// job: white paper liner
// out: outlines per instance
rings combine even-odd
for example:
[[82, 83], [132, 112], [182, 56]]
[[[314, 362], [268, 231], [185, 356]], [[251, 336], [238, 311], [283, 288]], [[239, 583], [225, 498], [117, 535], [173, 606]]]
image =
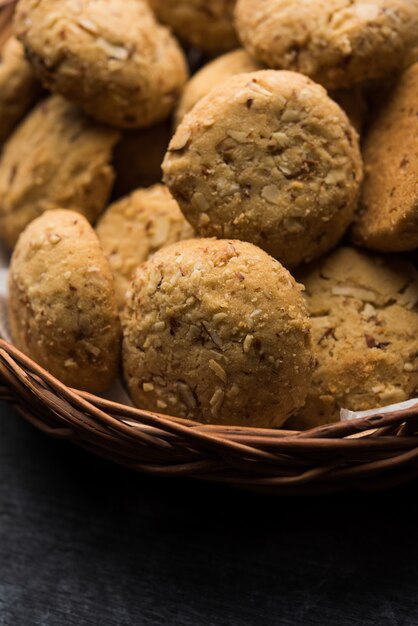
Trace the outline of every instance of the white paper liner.
[[418, 397], [401, 403], [397, 403], [383, 407], [378, 408], [370, 410], [362, 411], [351, 411], [346, 409], [342, 409], [340, 413], [340, 419], [344, 421], [372, 416], [378, 414], [382, 414], [389, 413], [395, 411], [408, 409], [417, 406], [418, 408]]

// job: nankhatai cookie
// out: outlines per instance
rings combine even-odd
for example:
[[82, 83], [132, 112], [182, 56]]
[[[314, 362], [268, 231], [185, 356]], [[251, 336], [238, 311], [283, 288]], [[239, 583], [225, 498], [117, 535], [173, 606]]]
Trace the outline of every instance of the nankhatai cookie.
[[128, 196], [111, 205], [106, 211], [96, 227], [96, 231], [114, 276], [117, 299], [120, 307], [124, 304], [126, 293], [130, 286], [135, 269], [153, 253], [165, 246], [180, 240], [193, 237], [193, 230], [182, 214], [177, 203], [165, 186], [159, 184], [146, 189], [139, 189]]
[[187, 78], [186, 60], [179, 46], [168, 30], [157, 23], [148, 5], [141, 0], [98, 0], [92, 2], [88, 0], [42, 0], [19, 0], [15, 23], [17, 35], [24, 45], [27, 55], [44, 84], [51, 90], [61, 94], [80, 105], [86, 112], [100, 121], [124, 128], [147, 127], [167, 118], [176, 103]]
[[8, 305], [10, 326], [13, 340], [16, 346], [68, 386], [95, 392], [102, 391], [109, 387], [117, 375], [120, 349], [120, 331], [112, 275], [95, 233], [84, 217], [75, 212], [67, 210], [56, 210], [47, 212], [31, 223], [21, 236], [13, 254], [9, 274], [9, 292]]
[[342, 248], [297, 277], [306, 287], [306, 299], [313, 327], [313, 342], [316, 365], [305, 406], [289, 423], [290, 428], [307, 428], [338, 420], [342, 408], [358, 411], [371, 409], [407, 400], [418, 395], [418, 274], [410, 264], [396, 259], [383, 259], [365, 254], [350, 248]]
[[114, 196], [118, 197], [126, 195], [140, 187], [148, 187], [162, 181], [162, 171], [161, 166], [170, 141], [173, 134], [171, 120], [168, 121], [145, 129], [126, 131], [123, 135], [120, 142], [116, 145], [114, 152], [114, 165], [116, 176], [114, 187]]
[[320, 255], [335, 245], [353, 219], [362, 178], [362, 164], [357, 135], [344, 112], [328, 96], [324, 89], [306, 77], [296, 73], [269, 70], [232, 76], [204, 97], [181, 122], [171, 142], [163, 164], [164, 179], [188, 220], [201, 236], [231, 237], [249, 241], [261, 247], [288, 267], [293, 267]]
[[0, 143], [6, 139], [20, 120], [31, 107], [40, 95], [41, 89], [40, 85], [31, 66], [25, 58], [22, 45], [13, 37], [10, 37], [1, 49], [0, 56]]
[[210, 54], [217, 54], [234, 49], [239, 45], [233, 22], [233, 13], [236, 0], [186, 0], [148, 0], [159, 20], [168, 25], [183, 42], [196, 47]]
[[238, 424], [251, 426], [278, 426], [292, 413], [303, 404], [311, 376], [312, 360], [309, 322], [301, 293], [301, 288], [280, 264], [252, 244], [233, 240], [191, 239], [163, 248], [138, 268], [122, 318], [123, 334], [123, 362], [125, 378], [134, 402], [139, 407], [210, 423]]
[[418, 76], [418, 64], [415, 64], [403, 74], [394, 90], [389, 94], [385, 103], [378, 113], [366, 137], [364, 145], [365, 177], [358, 219], [353, 230], [354, 242], [371, 249], [386, 251], [401, 251], [412, 250], [418, 247], [418, 92], [417, 88]]
[[222, 82], [230, 77], [240, 73], [246, 73], [262, 69], [262, 65], [256, 61], [243, 49], [239, 49], [225, 54], [209, 63], [196, 73], [186, 85], [178, 106], [175, 117], [176, 125], [180, 123], [186, 113], [187, 113], [194, 107], [196, 103]]
[[92, 223], [107, 204], [115, 173], [111, 165], [112, 150], [119, 137], [117, 131], [93, 122], [74, 106], [58, 96], [53, 96], [44, 101], [24, 120], [5, 145], [0, 164], [0, 238], [12, 249], [19, 235], [27, 225], [44, 211], [58, 207], [73, 208], [86, 216]]
[[414, 0], [259, 0], [238, 0], [236, 7], [236, 26], [242, 42], [250, 54], [269, 67], [297, 71], [307, 75], [328, 88], [346, 88], [366, 80], [383, 78], [399, 70], [410, 51], [418, 43], [418, 2]]

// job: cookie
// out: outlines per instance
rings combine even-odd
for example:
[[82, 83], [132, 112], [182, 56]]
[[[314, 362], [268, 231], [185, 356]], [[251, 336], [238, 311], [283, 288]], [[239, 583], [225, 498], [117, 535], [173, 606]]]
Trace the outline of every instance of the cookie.
[[362, 178], [362, 164], [357, 135], [344, 113], [328, 96], [324, 89], [306, 77], [296, 73], [268, 70], [233, 76], [203, 98], [183, 120], [172, 140], [163, 164], [164, 179], [188, 220], [199, 235], [242, 239], [258, 245], [288, 267], [294, 267], [322, 254], [336, 244], [352, 220]]
[[180, 123], [186, 113], [190, 111], [198, 101], [208, 94], [212, 89], [230, 77], [240, 73], [246, 73], [262, 69], [262, 65], [256, 61], [243, 49], [238, 50], [225, 54], [206, 65], [193, 76], [186, 86], [177, 108], [175, 118], [176, 126]]
[[160, 21], [168, 25], [181, 40], [189, 45], [197, 47], [209, 54], [219, 54], [234, 49], [239, 45], [233, 24], [233, 12], [236, 0], [194, 0], [147, 0]]
[[134, 402], [139, 407], [208, 423], [233, 424], [252, 426], [278, 426], [303, 403], [310, 380], [312, 363], [310, 335], [310, 326], [301, 294], [301, 288], [279, 263], [251, 244], [234, 240], [192, 239], [171, 245], [159, 251], [138, 268], [122, 319], [123, 333], [123, 362], [125, 378]]
[[33, 70], [25, 58], [22, 45], [13, 37], [10, 37], [1, 50], [0, 57], [0, 143], [4, 141], [8, 137], [22, 117], [27, 113], [38, 98], [41, 92], [41, 88]]
[[297, 71], [307, 75], [330, 89], [350, 87], [365, 80], [380, 79], [397, 71], [418, 41], [418, 2], [409, 0], [303, 0], [257, 0], [256, 6], [253, 0], [238, 0], [236, 7], [236, 26], [242, 42], [249, 53], [269, 67]]
[[78, 213], [67, 210], [54, 210], [46, 213], [31, 223], [20, 238], [12, 257], [9, 275], [9, 319], [13, 340], [16, 346], [68, 386], [93, 392], [103, 391], [109, 387], [117, 376], [120, 347], [120, 331], [112, 275], [95, 233], [85, 218]]
[[187, 70], [185, 57], [176, 41], [165, 27], [158, 25], [146, 3], [139, 0], [97, 0], [93, 2], [86, 0], [67, 1], [57, 0], [19, 0], [15, 23], [17, 36], [23, 42], [28, 57], [47, 88], [64, 96], [80, 105], [86, 112], [100, 121], [123, 128], [148, 127], [167, 118], [176, 103], [187, 78]]
[[418, 79], [418, 63], [403, 74], [394, 90], [389, 95], [369, 130], [364, 143], [365, 177], [358, 219], [353, 230], [353, 238], [356, 243], [371, 249], [383, 251], [407, 251], [418, 247], [418, 190], [417, 186], [418, 170], [418, 95], [416, 86]]
[[385, 260], [362, 253], [352, 248], [342, 248], [297, 277], [305, 284], [307, 305], [312, 319], [314, 352], [316, 365], [305, 406], [296, 418], [292, 418], [288, 424], [290, 428], [307, 428], [339, 420], [340, 409], [367, 410], [407, 400], [418, 395], [418, 275], [412, 266], [404, 261], [393, 259]]
[[96, 124], [82, 114], [77, 108], [60, 97], [53, 96], [39, 104], [21, 124], [6, 144], [0, 162], [0, 237], [11, 249], [15, 244], [19, 235], [30, 222], [46, 210], [59, 207], [73, 208], [83, 214], [93, 223], [107, 203], [114, 177], [114, 173], [111, 164], [112, 150], [120, 134], [115, 130]]
[[171, 120], [149, 128], [125, 132], [116, 147], [114, 153], [114, 165], [116, 173], [116, 178], [114, 188], [114, 196], [118, 197], [126, 195], [140, 187], [148, 187], [162, 181], [162, 171], [161, 166], [172, 135], [172, 127]]
[[183, 216], [177, 204], [165, 186], [159, 184], [146, 189], [140, 189], [110, 206], [106, 211], [96, 227], [96, 231], [104, 251], [108, 259], [114, 276], [116, 292], [119, 307], [122, 308], [136, 268], [152, 254], [164, 246], [180, 240], [193, 237], [193, 230]]

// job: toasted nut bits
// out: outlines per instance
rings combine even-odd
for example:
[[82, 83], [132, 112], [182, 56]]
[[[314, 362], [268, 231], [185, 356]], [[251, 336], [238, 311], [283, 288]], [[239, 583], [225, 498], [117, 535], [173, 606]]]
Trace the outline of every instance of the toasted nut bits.
[[307, 75], [330, 89], [345, 88], [366, 80], [383, 78], [398, 70], [410, 53], [412, 47], [418, 44], [418, 2], [414, 0], [259, 0], [238, 0], [236, 8], [236, 22], [240, 37], [247, 50], [259, 60], [272, 68], [298, 71]]
[[313, 341], [316, 366], [305, 406], [301, 410], [297, 418], [291, 418], [290, 426], [300, 428], [312, 427], [339, 420], [340, 409], [365, 410], [404, 401], [418, 394], [418, 275], [411, 265], [399, 259], [385, 260], [364, 254], [350, 248], [341, 248], [329, 257], [316, 263], [298, 277], [306, 286], [306, 299], [313, 326]]
[[310, 327], [299, 286], [280, 264], [252, 244], [236, 241], [206, 239], [178, 242], [159, 251], [138, 269], [123, 316], [123, 364], [126, 381], [135, 404], [143, 408], [211, 423], [263, 426], [278, 426], [303, 403], [310, 380], [312, 367]]
[[31, 224], [21, 236], [13, 254], [9, 276], [9, 317], [13, 340], [20, 349], [67, 385], [93, 392], [102, 391], [109, 387], [116, 377], [118, 368], [120, 333], [112, 276], [94, 231], [82, 215], [72, 211], [55, 210], [47, 212]]
[[106, 211], [97, 226], [96, 231], [115, 278], [115, 285], [118, 303], [121, 308], [125, 300], [125, 295], [130, 285], [137, 266], [160, 248], [180, 240], [193, 237], [193, 230], [182, 214], [177, 203], [166, 188], [162, 185], [155, 185], [147, 189], [140, 189], [110, 206]]
[[366, 174], [363, 189], [358, 219], [353, 230], [353, 237], [356, 243], [372, 249], [384, 251], [408, 251], [418, 247], [418, 162], [417, 158], [418, 136], [418, 63], [403, 74], [374, 121], [366, 137], [364, 148], [365, 170]]
[[15, 244], [19, 235], [30, 222], [45, 211], [59, 207], [73, 208], [86, 216], [90, 221], [94, 221], [107, 203], [114, 177], [114, 173], [111, 164], [112, 150], [119, 137], [118, 131], [95, 123], [80, 112], [78, 108], [58, 96], [52, 96], [42, 103], [26, 118], [7, 142], [0, 164], [0, 237], [11, 249]]
[[24, 45], [28, 56], [44, 84], [53, 91], [61, 94], [83, 107], [86, 112], [101, 121], [117, 126], [129, 128], [149, 126], [166, 118], [174, 107], [187, 78], [185, 58], [179, 46], [166, 28], [157, 24], [151, 11], [145, 2], [138, 0], [96, 0], [92, 3], [88, 0], [42, 0], [19, 0], [15, 24], [18, 37]]
[[238, 47], [238, 39], [233, 26], [233, 12], [236, 0], [148, 0], [159, 20], [168, 25], [178, 37], [186, 43], [197, 47], [210, 54], [222, 53]]
[[323, 253], [336, 244], [352, 220], [362, 178], [362, 164], [357, 135], [340, 107], [329, 98], [324, 89], [300, 74], [267, 70], [232, 77], [213, 90], [184, 118], [172, 140], [163, 165], [164, 179], [187, 218], [200, 235], [238, 238], [257, 244], [288, 267], [294, 267]]

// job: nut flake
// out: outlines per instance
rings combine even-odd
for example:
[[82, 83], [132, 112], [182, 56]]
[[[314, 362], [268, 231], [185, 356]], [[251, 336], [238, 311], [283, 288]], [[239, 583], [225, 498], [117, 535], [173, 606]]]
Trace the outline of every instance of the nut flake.
[[208, 364], [209, 367], [220, 380], [225, 383], [227, 382], [227, 375], [225, 371], [221, 365], [217, 362], [215, 360], [211, 359]]
[[276, 185], [268, 185], [263, 188], [263, 189], [261, 193], [261, 197], [267, 201], [272, 204], [279, 204], [281, 195], [280, 191]]

